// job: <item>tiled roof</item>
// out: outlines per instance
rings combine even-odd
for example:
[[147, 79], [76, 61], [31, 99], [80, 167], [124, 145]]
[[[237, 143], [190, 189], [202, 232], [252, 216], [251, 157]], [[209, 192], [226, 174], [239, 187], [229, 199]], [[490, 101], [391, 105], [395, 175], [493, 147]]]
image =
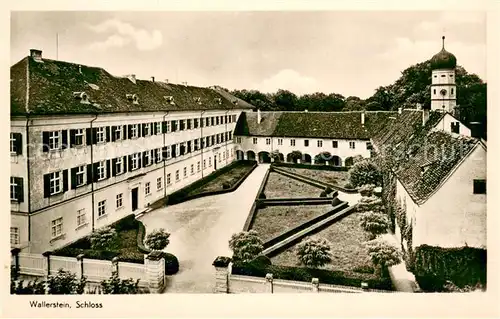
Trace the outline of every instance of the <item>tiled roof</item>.
[[361, 112], [261, 112], [261, 123], [258, 123], [257, 116], [257, 112], [246, 112], [244, 117], [242, 116], [236, 127], [235, 135], [252, 136], [300, 137], [321, 138], [354, 139], [369, 139], [377, 130], [381, 129], [390, 116], [397, 112], [365, 112], [365, 126], [361, 122]]
[[[34, 61], [31, 57], [27, 57], [11, 67], [11, 114], [26, 113], [26, 79], [27, 75], [26, 68], [28, 68], [29, 86], [29, 94], [28, 111], [33, 114], [55, 114], [125, 112], [181, 110], [228, 109], [246, 109], [251, 107], [248, 103], [234, 104], [234, 98], [229, 93], [221, 94], [215, 89], [164, 83], [159, 81], [136, 80], [135, 84], [127, 78], [114, 76], [101, 68], [47, 59], [42, 62]], [[86, 92], [90, 103], [81, 103], [79, 99], [74, 97], [74, 92]], [[127, 95], [137, 95], [139, 103], [134, 103]], [[173, 97], [174, 105], [167, 100], [168, 95]]]
[[404, 111], [400, 116], [392, 120], [390, 125], [376, 133], [372, 139], [379, 152], [383, 154], [387, 167], [393, 171], [414, 201], [419, 204], [425, 202], [431, 195], [448, 176], [457, 164], [461, 162], [478, 143], [478, 139], [449, 133], [444, 131], [439, 131], [432, 130], [444, 115], [438, 112], [431, 112], [426, 124], [422, 127], [422, 111]]

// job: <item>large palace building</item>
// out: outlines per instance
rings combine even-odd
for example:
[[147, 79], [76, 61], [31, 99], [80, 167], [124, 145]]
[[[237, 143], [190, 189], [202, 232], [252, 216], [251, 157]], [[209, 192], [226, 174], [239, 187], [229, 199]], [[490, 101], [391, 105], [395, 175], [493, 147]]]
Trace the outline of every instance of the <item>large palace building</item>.
[[115, 77], [101, 68], [45, 59], [40, 50], [31, 50], [30, 55], [11, 67], [11, 122], [10, 145], [11, 172], [10, 185], [11, 211], [11, 244], [28, 252], [41, 252], [58, 248], [131, 213], [141, 213], [152, 203], [226, 165], [235, 159], [233, 131], [240, 113], [251, 105], [215, 88], [202, 88], [150, 80], [137, 80], [135, 76]]

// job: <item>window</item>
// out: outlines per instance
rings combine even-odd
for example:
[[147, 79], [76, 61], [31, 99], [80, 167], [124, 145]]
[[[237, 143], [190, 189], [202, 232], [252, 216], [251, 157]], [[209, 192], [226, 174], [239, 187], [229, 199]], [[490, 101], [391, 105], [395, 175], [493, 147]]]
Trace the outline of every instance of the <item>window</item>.
[[309, 140], [304, 140], [304, 146], [307, 147], [309, 146]]
[[98, 203], [98, 217], [102, 217], [102, 216], [106, 215], [106, 200], [104, 200], [99, 202]]
[[168, 173], [167, 176], [167, 185], [170, 185], [171, 183], [171, 173]]
[[171, 128], [170, 121], [166, 121], [165, 124], [166, 122], [166, 130], [167, 134], [169, 132], [171, 132]]
[[454, 133], [459, 134], [460, 132], [460, 122], [451, 122], [451, 132]]
[[207, 117], [205, 120], [206, 120], [206, 125], [204, 126], [208, 126], [206, 127], [210, 126], [210, 118]]
[[56, 150], [60, 148], [61, 148], [60, 138], [61, 136], [61, 131], [52, 131], [47, 133], [49, 133], [49, 149], [52, 150]]
[[323, 142], [324, 141], [318, 140], [317, 143], [317, 147], [322, 147], [323, 145], [322, 141]]
[[190, 130], [191, 128], [191, 119], [187, 119], [186, 122], [187, 120], [187, 130]]
[[116, 195], [116, 207], [117, 209], [123, 207], [123, 193], [121, 193]]
[[159, 148], [155, 150], [155, 153], [156, 163], [158, 163], [162, 161], [162, 150]]
[[143, 124], [143, 129], [144, 133], [143, 135], [144, 137], [152, 135], [151, 134], [150, 127], [150, 123], [145, 123], [147, 124]]
[[211, 167], [212, 166], [211, 157], [209, 157], [209, 167]]
[[278, 139], [278, 144], [279, 146], [283, 145], [283, 139], [281, 138]]
[[366, 148], [367, 150], [371, 150], [372, 149], [372, 145], [371, 142], [366, 142]]
[[290, 146], [295, 146], [295, 139], [291, 139], [290, 142]]
[[240, 144], [241, 144], [242, 140], [241, 142], [241, 137], [236, 137], [236, 142]]
[[157, 190], [161, 190], [163, 187], [162, 177], [158, 177], [157, 180]]
[[75, 132], [75, 139], [74, 144], [77, 145], [83, 145], [84, 143], [84, 130], [82, 129], [76, 129]]
[[97, 177], [98, 181], [102, 180], [106, 178], [106, 161], [99, 161], [97, 167]]
[[51, 221], [51, 233], [53, 239], [62, 235], [63, 225], [63, 218], [61, 217]]
[[441, 77], [446, 77], [446, 75], [444, 74], [442, 74]]
[[215, 118], [213, 117], [211, 117], [211, 121], [210, 125], [213, 126], [215, 125]]
[[161, 122], [155, 122], [154, 124], [156, 127], [156, 135], [158, 135], [162, 134], [162, 129]]
[[179, 130], [182, 131], [185, 129], [185, 120], [179, 120]]
[[253, 140], [253, 144], [257, 144], [257, 138], [254, 137]]
[[122, 157], [118, 157], [115, 162], [115, 175], [119, 175], [123, 173], [123, 159]]
[[16, 141], [14, 133], [10, 133], [10, 153], [17, 153], [16, 144], [17, 144]]
[[194, 174], [194, 164], [191, 164], [191, 174]]
[[198, 161], [197, 164], [197, 172], [199, 172], [201, 168], [200, 167], [200, 161]]
[[85, 225], [87, 222], [86, 218], [86, 214], [85, 209], [81, 209], [77, 211], [77, 227], [79, 227]]
[[105, 141], [105, 136], [106, 138], [105, 131], [105, 127], [98, 127], [96, 130], [96, 137], [97, 143], [104, 143]]
[[138, 124], [133, 124], [132, 126], [131, 124], [130, 137], [131, 138], [137, 138], [138, 136]]
[[144, 161], [143, 166], [149, 166], [151, 164], [151, 160], [150, 151], [146, 151], [143, 153]]
[[85, 165], [83, 165], [76, 168], [76, 172], [75, 177], [76, 177], [75, 181], [76, 183], [76, 187], [84, 185], [86, 180], [85, 179]]
[[150, 183], [151, 182], [147, 182], [146, 184], [145, 182], [145, 195], [149, 195], [151, 194]]
[[473, 193], [476, 194], [486, 194], [486, 180], [482, 179], [476, 179], [474, 180], [473, 181]]
[[186, 178], [187, 176], [187, 167], [184, 167], [183, 170], [183, 177]]
[[116, 126], [113, 135], [114, 133], [114, 140], [117, 141], [122, 139], [122, 126]]
[[50, 185], [50, 194], [53, 195], [61, 192], [62, 188], [61, 186], [62, 182], [61, 176], [61, 172], [54, 172], [50, 174], [49, 173]]
[[436, 93], [436, 89], [434, 89], [433, 92], [434, 96]]
[[216, 119], [216, 125], [219, 125], [219, 116], [217, 116]]
[[193, 121], [193, 127], [194, 129], [198, 128], [198, 120], [196, 117]]
[[175, 176], [177, 182], [178, 180], [179, 182], [180, 177], [179, 174], [179, 170], [176, 170]]
[[271, 143], [271, 139], [270, 138], [266, 138], [266, 145], [270, 145]]
[[203, 160], [203, 169], [206, 169], [206, 160]]
[[350, 149], [355, 149], [355, 142], [351, 141], [350, 143], [349, 141], [349, 145]]
[[136, 153], [132, 154], [132, 163], [131, 170], [135, 170], [139, 168], [139, 157], [140, 153]]
[[19, 228], [17, 227], [10, 227], [10, 244], [13, 245], [17, 245], [20, 243]]
[[453, 96], [454, 92], [454, 88], [451, 88], [451, 93]]
[[338, 148], [338, 141], [332, 141], [332, 148]]
[[17, 200], [17, 195], [18, 197], [17, 190], [17, 186], [18, 186], [16, 182], [16, 178], [14, 177], [10, 177], [10, 199], [13, 200]]

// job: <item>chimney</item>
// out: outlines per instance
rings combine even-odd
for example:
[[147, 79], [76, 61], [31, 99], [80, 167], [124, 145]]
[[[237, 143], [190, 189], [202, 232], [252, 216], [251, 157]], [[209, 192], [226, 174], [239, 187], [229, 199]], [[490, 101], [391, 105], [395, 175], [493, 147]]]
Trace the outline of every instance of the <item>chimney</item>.
[[79, 73], [82, 74], [82, 72], [81, 65], [78, 66], [79, 70]]
[[430, 113], [429, 109], [422, 109], [422, 126], [424, 126], [428, 120], [430, 115]]
[[402, 107], [398, 108], [398, 114], [402, 114], [402, 108], [400, 108]]
[[151, 82], [155, 82], [155, 77], [153, 76], [151, 76]]
[[471, 132], [471, 137], [477, 138], [481, 138], [481, 122], [470, 122], [469, 124]]
[[165, 83], [168, 84], [169, 83], [169, 79], [165, 79]]
[[365, 112], [361, 112], [361, 123], [364, 127], [365, 121]]
[[37, 49], [31, 49], [30, 51], [30, 55], [33, 59], [34, 60], [38, 62], [42, 62], [42, 51]]
[[260, 109], [257, 109], [257, 120], [258, 124], [260, 124], [262, 119], [261, 118], [261, 113]]

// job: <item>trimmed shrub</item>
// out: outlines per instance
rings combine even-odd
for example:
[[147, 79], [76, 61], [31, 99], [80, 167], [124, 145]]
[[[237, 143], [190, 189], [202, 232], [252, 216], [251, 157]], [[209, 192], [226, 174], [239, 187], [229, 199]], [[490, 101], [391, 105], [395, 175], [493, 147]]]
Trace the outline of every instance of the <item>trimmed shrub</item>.
[[255, 230], [251, 230], [247, 232], [243, 231], [232, 235], [229, 241], [229, 246], [233, 253], [233, 261], [239, 261], [246, 262], [250, 261], [257, 256], [263, 251], [263, 242], [260, 238], [258, 234]]
[[121, 219], [115, 223], [111, 224], [111, 227], [115, 228], [117, 232], [128, 230], [137, 229], [138, 225], [138, 221], [136, 219], [134, 214], [131, 214]]
[[353, 269], [354, 272], [360, 273], [373, 274], [375, 273], [375, 269], [371, 266], [363, 265], [364, 266], [359, 266]]
[[231, 188], [231, 184], [228, 182], [223, 182], [222, 185], [222, 189], [229, 189]]
[[258, 199], [266, 199], [266, 196], [264, 192], [261, 192], [258, 197]]
[[486, 285], [486, 277], [487, 253], [485, 249], [469, 247], [453, 248], [445, 248], [423, 245], [415, 248], [414, 269], [414, 274], [421, 288], [427, 291], [443, 291], [447, 281], [451, 281], [455, 285], [461, 288], [468, 286], [476, 286], [477, 284]]
[[311, 238], [306, 240], [299, 243], [296, 247], [296, 253], [300, 263], [307, 267], [315, 268], [323, 266], [331, 261], [331, 245], [326, 239], [322, 238]]
[[318, 154], [314, 157], [315, 164], [324, 164], [332, 158], [332, 156], [330, 152], [325, 151]]
[[350, 182], [346, 182], [343, 187], [346, 189], [355, 189], [355, 188]]
[[166, 232], [163, 228], [159, 228], [161, 229], [155, 229], [146, 236], [145, 244], [151, 249], [154, 250], [162, 250], [169, 244], [169, 240], [170, 234]]
[[387, 267], [395, 265], [401, 262], [401, 254], [399, 250], [395, 246], [391, 245], [385, 241], [379, 239], [375, 239], [365, 243], [366, 248], [371, 259], [373, 264], [377, 267], [377, 273], [382, 274], [384, 269], [388, 268]]
[[378, 212], [367, 211], [359, 215], [360, 225], [364, 230], [372, 234], [374, 239], [376, 235], [387, 233], [387, 230], [390, 226], [390, 222], [388, 218], [385, 214]]
[[348, 172], [349, 176], [349, 182], [355, 187], [359, 187], [366, 184], [372, 184], [376, 186], [381, 186], [382, 180], [382, 174], [380, 168], [372, 161], [368, 159], [365, 159], [361, 161], [354, 164]]
[[302, 158], [302, 153], [300, 151], [296, 150], [290, 153], [290, 159], [295, 163], [297, 163], [297, 160], [301, 160]]
[[272, 262], [270, 258], [264, 255], [259, 255], [251, 261], [251, 263], [259, 265], [266, 266], [272, 265]]
[[110, 246], [116, 240], [117, 234], [116, 230], [115, 229], [108, 226], [99, 229], [94, 232], [90, 235], [90, 239], [91, 247], [94, 250], [100, 250]]
[[333, 198], [332, 203], [331, 203], [333, 207], [335, 207], [341, 204], [342, 202], [338, 197], [334, 197], [336, 198]]
[[324, 191], [322, 191], [319, 196], [320, 197], [327, 197], [327, 193]]
[[383, 201], [380, 198], [373, 196], [369, 197], [361, 197], [361, 198], [357, 204], [357, 211], [360, 212], [373, 211], [382, 212], [384, 209]]
[[364, 184], [366, 185], [362, 185], [358, 190], [361, 196], [368, 197], [372, 196], [373, 194], [374, 188], [375, 190], [375, 185], [371, 184]]
[[329, 194], [333, 192], [332, 188], [329, 186], [327, 186], [324, 191], [326, 194]]
[[164, 252], [162, 255], [165, 260], [165, 274], [167, 275], [171, 275], [176, 274], [179, 270], [179, 262], [176, 256], [172, 254]]

